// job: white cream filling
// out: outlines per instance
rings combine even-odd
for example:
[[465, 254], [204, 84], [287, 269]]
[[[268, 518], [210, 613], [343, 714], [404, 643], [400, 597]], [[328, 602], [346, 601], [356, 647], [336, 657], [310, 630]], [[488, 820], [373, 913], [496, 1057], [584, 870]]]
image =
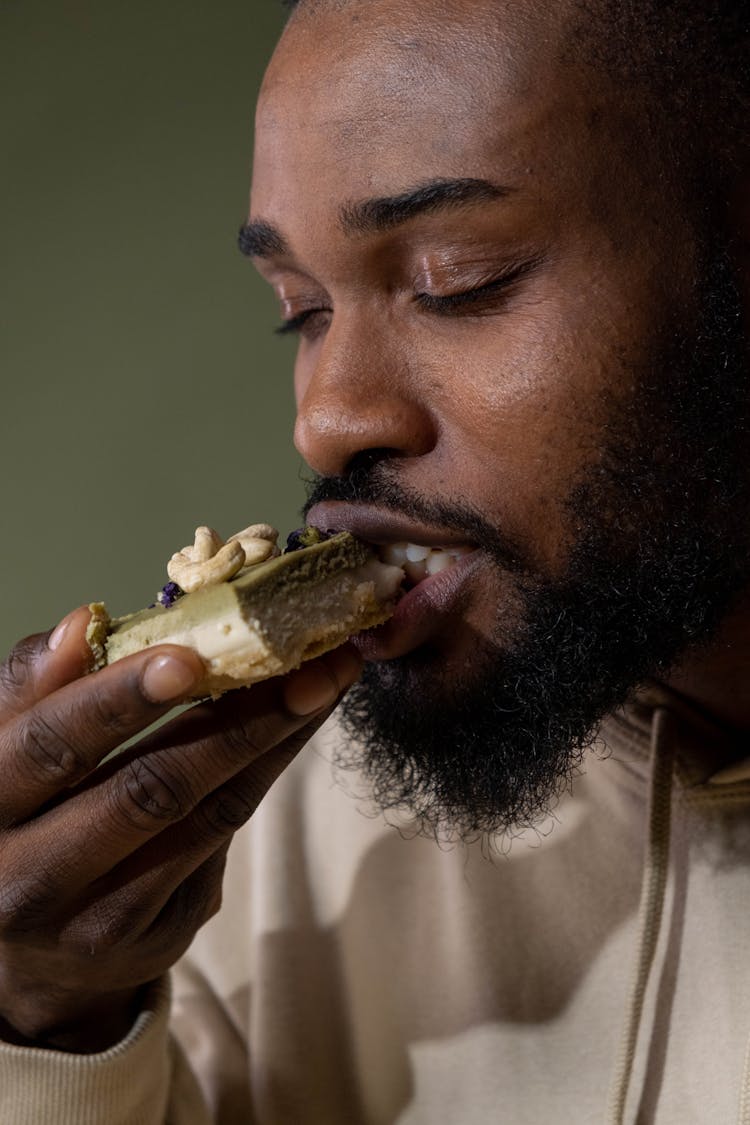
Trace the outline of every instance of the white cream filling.
[[252, 661], [264, 659], [268, 654], [269, 650], [259, 629], [257, 622], [245, 620], [236, 603], [217, 618], [181, 629], [169, 634], [170, 643], [183, 644], [196, 650], [205, 660], [210, 661], [242, 651]]
[[416, 584], [428, 577], [453, 566], [463, 557], [475, 549], [468, 546], [447, 548], [431, 547], [405, 542], [400, 542], [383, 546], [379, 551], [382, 562], [403, 568], [410, 582]]

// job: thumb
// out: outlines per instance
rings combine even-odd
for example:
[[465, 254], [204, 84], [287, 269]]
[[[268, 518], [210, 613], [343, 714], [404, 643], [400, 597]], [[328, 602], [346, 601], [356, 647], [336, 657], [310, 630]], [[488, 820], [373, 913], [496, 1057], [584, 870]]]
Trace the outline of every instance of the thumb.
[[51, 631], [30, 636], [18, 642], [0, 667], [0, 709], [7, 714], [18, 714], [61, 687], [85, 675], [91, 668], [92, 654], [86, 640], [86, 631], [91, 615], [88, 607], [80, 607], [70, 613]]

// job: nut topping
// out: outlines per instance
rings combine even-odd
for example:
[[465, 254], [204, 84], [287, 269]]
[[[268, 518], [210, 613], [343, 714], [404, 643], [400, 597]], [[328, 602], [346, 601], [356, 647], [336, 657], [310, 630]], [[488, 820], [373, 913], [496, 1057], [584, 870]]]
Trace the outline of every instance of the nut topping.
[[244, 549], [246, 558], [245, 565], [251, 566], [276, 556], [280, 553], [276, 544], [278, 537], [278, 531], [269, 524], [255, 524], [231, 536], [228, 542], [238, 541]]
[[276, 543], [278, 532], [268, 524], [255, 524], [234, 535], [225, 543], [214, 529], [203, 526], [196, 529], [194, 543], [173, 555], [167, 566], [169, 578], [188, 594], [203, 587], [227, 581], [244, 568], [264, 561], [279, 553]]

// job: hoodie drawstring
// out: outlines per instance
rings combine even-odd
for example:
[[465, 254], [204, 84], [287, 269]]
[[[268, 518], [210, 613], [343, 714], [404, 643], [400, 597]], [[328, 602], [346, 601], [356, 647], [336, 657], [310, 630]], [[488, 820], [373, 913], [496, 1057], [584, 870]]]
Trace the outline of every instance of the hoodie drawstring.
[[669, 864], [672, 780], [676, 740], [671, 736], [669, 711], [658, 707], [653, 714], [651, 733], [651, 765], [647, 843], [639, 908], [637, 947], [625, 1012], [625, 1019], [608, 1101], [607, 1125], [623, 1125], [627, 1098], [633, 1070], [645, 996], [660, 931]]
[[737, 1121], [737, 1125], [750, 1125], [750, 1040], [746, 1049], [740, 1094], [740, 1101]]

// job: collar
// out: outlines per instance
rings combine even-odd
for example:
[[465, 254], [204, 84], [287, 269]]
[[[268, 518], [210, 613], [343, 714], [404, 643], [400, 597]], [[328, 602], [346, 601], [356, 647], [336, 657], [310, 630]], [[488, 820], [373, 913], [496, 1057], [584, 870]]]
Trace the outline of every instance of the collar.
[[702, 785], [723, 786], [750, 781], [750, 742], [746, 736], [722, 726], [679, 694], [659, 683], [649, 682], [637, 691], [625, 706], [614, 711], [602, 724], [600, 738], [609, 752], [619, 758], [626, 758], [639, 772], [648, 773], [652, 725], [656, 710], [666, 710], [671, 714], [676, 743], [675, 776], [686, 789]]

